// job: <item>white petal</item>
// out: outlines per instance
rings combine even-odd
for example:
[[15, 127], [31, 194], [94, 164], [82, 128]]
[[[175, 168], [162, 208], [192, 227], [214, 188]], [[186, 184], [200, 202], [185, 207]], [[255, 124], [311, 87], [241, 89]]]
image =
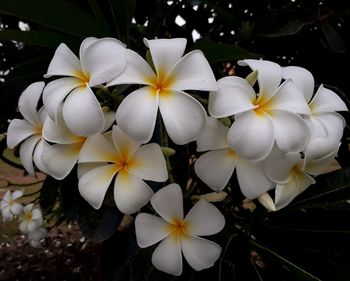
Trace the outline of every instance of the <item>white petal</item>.
[[40, 136], [35, 135], [29, 138], [21, 144], [19, 152], [20, 158], [23, 166], [30, 175], [35, 175], [35, 172], [33, 162], [33, 154], [35, 147], [41, 138], [40, 137]]
[[235, 121], [231, 127], [228, 134], [228, 144], [236, 151], [238, 155], [247, 159], [256, 161], [264, 159], [271, 151], [273, 146], [275, 137], [272, 123], [270, 117], [266, 113], [262, 112], [257, 113], [253, 111], [249, 111], [237, 115]]
[[310, 101], [312, 97], [314, 89], [314, 78], [310, 71], [304, 68], [296, 66], [290, 66], [286, 67], [282, 67], [282, 75], [285, 80], [291, 79], [297, 87], [303, 94], [307, 103], [308, 102]]
[[124, 84], [134, 84], [151, 85], [150, 80], [156, 79], [156, 76], [154, 72], [147, 62], [138, 54], [132, 50], [127, 49], [127, 64], [125, 69], [122, 73], [106, 85], [109, 86]]
[[182, 145], [194, 140], [200, 134], [204, 127], [206, 122], [206, 112], [202, 105], [195, 99], [189, 95], [183, 92], [173, 91], [169, 91], [169, 93], [164, 96], [160, 95], [159, 102], [159, 107], [168, 135], [175, 144]]
[[309, 105], [313, 113], [325, 112], [344, 111], [348, 111], [346, 104], [343, 101], [336, 93], [330, 90], [325, 88], [321, 85]]
[[328, 155], [333, 152], [338, 150], [339, 143], [338, 139], [335, 138], [331, 136], [326, 136], [328, 137], [312, 137], [308, 143], [308, 144], [304, 152], [305, 156], [305, 158], [304, 158], [306, 162], [322, 158]]
[[6, 207], [1, 210], [1, 214], [3, 218], [3, 220], [4, 222], [9, 221], [11, 221], [13, 219], [13, 215], [10, 210], [10, 209], [9, 205], [8, 207]]
[[153, 194], [152, 190], [147, 184], [137, 177], [125, 172], [119, 172], [116, 178], [114, 188], [114, 199], [117, 206], [120, 211], [126, 214], [131, 214], [136, 212], [142, 207], [147, 204]]
[[326, 170], [330, 167], [334, 160], [337, 155], [340, 144], [339, 142], [338, 147], [338, 148], [329, 154], [321, 158], [317, 159], [316, 160], [307, 162], [305, 166], [305, 172], [311, 175], [316, 176], [324, 173], [328, 171]]
[[120, 129], [118, 125], [114, 125], [112, 130], [112, 134], [114, 146], [115, 146], [119, 153], [119, 154], [123, 156], [123, 159], [131, 159], [136, 151], [138, 150], [141, 144], [141, 143], [134, 140], [127, 135]]
[[170, 236], [163, 240], [158, 246], [153, 253], [152, 258], [152, 263], [158, 270], [177, 276], [181, 275], [182, 271], [182, 257], [180, 243], [177, 239], [172, 236]]
[[212, 267], [219, 257], [221, 252], [221, 247], [217, 244], [211, 241], [197, 237], [191, 237], [190, 236], [181, 239], [181, 248], [184, 256], [186, 260], [190, 265], [194, 269], [197, 271]]
[[303, 114], [310, 114], [310, 110], [308, 105], [305, 100], [304, 96], [302, 94], [292, 82], [291, 80], [287, 80], [277, 89], [275, 93], [268, 102], [268, 106], [264, 105], [268, 108], [266, 109], [277, 110], [283, 110], [296, 113]]
[[17, 190], [13, 192], [12, 195], [12, 199], [15, 200], [23, 196], [23, 191]]
[[313, 119], [317, 119], [317, 121], [321, 123], [326, 130], [327, 134], [327, 135], [332, 136], [339, 140], [340, 141], [343, 135], [343, 131], [345, 127], [346, 123], [344, 117], [339, 114], [335, 112], [323, 112], [316, 114], [312, 115]]
[[115, 111], [110, 110], [110, 108], [106, 106], [103, 106], [102, 109], [104, 115], [105, 123], [104, 127], [102, 131], [102, 132], [106, 132], [115, 122]]
[[73, 168], [77, 162], [81, 148], [83, 145], [83, 143], [74, 143], [72, 144], [61, 144], [47, 145], [44, 150], [42, 155], [42, 159], [50, 175], [59, 180], [65, 178], [70, 172]]
[[56, 121], [57, 117], [59, 113], [61, 104], [65, 98], [70, 92], [81, 84], [81, 82], [79, 79], [72, 77], [68, 77], [64, 78], [61, 78], [48, 83], [43, 92], [43, 102], [46, 110], [48, 114], [52, 120]]
[[42, 126], [47, 118], [49, 118], [48, 114], [47, 113], [46, 109], [43, 105], [38, 111], [38, 125]]
[[309, 186], [315, 182], [313, 178], [299, 171], [294, 170], [294, 171], [291, 175], [290, 179], [287, 184], [283, 185], [277, 185], [275, 192], [275, 202], [276, 208], [277, 210], [282, 208], [286, 206], [298, 195], [302, 192]]
[[174, 219], [178, 219], [183, 220], [183, 200], [181, 187], [177, 184], [169, 184], [169, 185], [161, 189], [153, 195], [150, 201], [152, 206], [161, 217], [170, 223], [174, 221]]
[[11, 149], [12, 149], [20, 143], [29, 137], [37, 133], [36, 129], [35, 128], [32, 124], [25, 120], [15, 119], [13, 119], [9, 125], [7, 133], [7, 146]]
[[22, 212], [23, 208], [22, 204], [15, 202], [11, 205], [10, 209], [12, 214], [14, 215], [18, 215]]
[[271, 118], [273, 125], [277, 146], [283, 151], [287, 153], [290, 152], [300, 152], [306, 147], [307, 143], [311, 136], [311, 132], [308, 126], [305, 122], [299, 115], [285, 111], [279, 110], [274, 110]]
[[246, 161], [242, 159], [237, 160], [236, 168], [237, 176], [240, 188], [244, 196], [250, 199], [254, 199], [258, 197], [262, 194], [273, 188], [275, 184], [268, 178], [263, 168], [263, 162], [254, 162]]
[[79, 162], [110, 162], [115, 163], [117, 154], [116, 150], [110, 142], [102, 135], [97, 134], [91, 136], [87, 138], [80, 152]]
[[101, 166], [105, 165], [104, 163], [96, 162], [92, 162], [88, 163], [79, 163], [77, 167], [77, 169], [78, 179], [79, 179], [85, 174], [91, 170]]
[[197, 144], [197, 151], [201, 152], [202, 151], [217, 149], [227, 148], [228, 147], [227, 140], [227, 136], [229, 129], [229, 128], [224, 126], [220, 121], [212, 117], [207, 116], [206, 124], [203, 130], [196, 140]]
[[22, 233], [27, 233], [28, 231], [28, 223], [27, 221], [23, 221], [19, 224], [19, 228]]
[[43, 136], [44, 139], [50, 142], [62, 144], [70, 144], [78, 142], [81, 142], [84, 138], [84, 137], [73, 134], [68, 128], [65, 123], [63, 119], [62, 114], [58, 114], [56, 122], [49, 118], [45, 120], [42, 132]]
[[78, 188], [81, 195], [90, 205], [96, 209], [100, 208], [108, 188], [114, 176], [117, 172], [115, 165], [111, 164], [109, 165], [105, 165], [91, 170], [83, 175], [79, 180]]
[[104, 116], [101, 107], [92, 90], [88, 87], [81, 87], [72, 91], [67, 97], [64, 103], [63, 108], [63, 117], [68, 128], [75, 134], [83, 136], [88, 136], [102, 131], [104, 127]]
[[166, 230], [169, 225], [170, 224], [162, 219], [162, 218], [145, 213], [141, 213], [137, 215], [135, 222], [135, 231], [136, 235], [137, 243], [139, 247], [144, 248], [152, 245], [157, 243], [162, 240], [170, 234]]
[[185, 217], [185, 221], [189, 223], [188, 233], [193, 236], [193, 235], [204, 236], [216, 234], [222, 230], [225, 224], [225, 218], [217, 208], [212, 204], [203, 199], [202, 199], [196, 203]]
[[227, 184], [231, 177], [235, 167], [237, 157], [231, 149], [221, 149], [217, 150], [210, 151], [200, 156], [196, 161], [194, 167], [196, 173], [198, 177], [212, 189], [216, 191], [219, 191], [225, 188]]
[[176, 38], [172, 39], [166, 39], [144, 40], [145, 44], [149, 47], [153, 62], [159, 76], [159, 72], [163, 72], [167, 74], [182, 56], [185, 50], [186, 45], [187, 41], [185, 38]]
[[41, 209], [36, 208], [32, 210], [32, 219], [36, 221], [37, 222], [43, 221], [42, 220], [42, 214], [40, 210]]
[[156, 120], [158, 108], [158, 96], [152, 94], [153, 90], [149, 87], [144, 87], [133, 92], [126, 97], [122, 102], [118, 108], [116, 115], [116, 119], [117, 123], [124, 132], [131, 137], [136, 140], [140, 142], [148, 142], [152, 136]]
[[219, 80], [218, 81], [219, 91], [210, 92], [209, 97], [209, 103], [208, 108], [210, 115], [211, 115], [217, 118], [229, 116], [255, 108], [253, 103], [256, 99], [256, 95], [254, 90], [248, 82], [244, 79], [239, 77], [233, 76], [228, 76], [230, 77], [225, 77]]
[[176, 90], [201, 90], [206, 91], [217, 90], [218, 86], [212, 70], [209, 64], [204, 55], [201, 51], [197, 50], [189, 53], [179, 60], [171, 71], [170, 76], [175, 81], [171, 84], [170, 88]]
[[95, 37], [88, 37], [86, 38], [85, 38], [82, 42], [80, 46], [79, 52], [79, 56], [80, 60], [82, 58], [84, 53], [85, 53], [86, 49], [94, 43], [98, 41], [99, 39]]
[[7, 202], [11, 200], [12, 198], [13, 200], [13, 195], [12, 195], [10, 190], [9, 190], [4, 194], [2, 199], [6, 201]]
[[267, 193], [263, 193], [258, 197], [258, 201], [269, 211], [276, 211], [276, 207], [274, 202], [270, 195]]
[[37, 83], [33, 83], [27, 87], [21, 95], [18, 102], [18, 108], [21, 113], [24, 117], [26, 119], [33, 124], [39, 123], [38, 122], [38, 115], [37, 111], [38, 102], [41, 96], [45, 83], [43, 82], [35, 82]]
[[76, 73], [80, 71], [81, 69], [80, 62], [79, 60], [73, 52], [63, 43], [61, 43], [56, 50], [53, 59], [52, 59], [48, 68], [47, 74], [44, 75], [45, 78], [47, 78], [54, 75], [59, 76], [76, 76]]
[[111, 80], [118, 75], [125, 69], [126, 65], [126, 48], [118, 40], [111, 38], [104, 38], [96, 41], [90, 44], [87, 48], [83, 50], [80, 58], [82, 67], [84, 73], [88, 73], [90, 76], [89, 86], [93, 87], [102, 84]]
[[260, 60], [246, 59], [237, 63], [242, 66], [247, 65], [254, 71], [257, 70], [258, 72], [258, 76], [259, 90], [260, 94], [263, 94], [265, 99], [269, 98], [275, 91], [278, 87], [282, 79], [282, 68], [276, 63], [270, 61]]
[[[33, 161], [38, 170], [46, 174], [50, 174], [48, 170], [46, 165], [43, 163], [42, 159], [44, 148], [49, 145], [48, 144], [45, 140], [41, 139], [40, 139], [35, 148], [33, 155]], [[52, 162], [52, 159], [51, 160]]]
[[168, 173], [166, 163], [161, 149], [159, 145], [155, 143], [152, 143], [141, 146], [132, 157], [132, 164], [128, 168], [129, 172], [136, 176], [145, 180], [149, 180], [158, 182], [162, 182], [168, 180]]

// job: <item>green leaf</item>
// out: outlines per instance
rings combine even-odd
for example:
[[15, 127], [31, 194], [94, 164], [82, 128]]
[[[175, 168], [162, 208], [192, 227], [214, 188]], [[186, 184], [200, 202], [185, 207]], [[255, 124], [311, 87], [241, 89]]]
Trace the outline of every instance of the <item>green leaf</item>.
[[325, 22], [320, 25], [323, 33], [326, 39], [326, 44], [331, 51], [340, 54], [345, 52], [346, 48], [345, 42], [344, 41], [340, 36], [338, 32], [332, 26]]
[[257, 59], [263, 56], [261, 55], [252, 53], [235, 45], [229, 44], [216, 43], [208, 40], [206, 38], [195, 43], [192, 49], [199, 49], [203, 52], [210, 63], [219, 62], [224, 62], [232, 60], [245, 59], [252, 58]]
[[51, 1], [43, 0], [0, 0], [0, 14], [8, 15], [17, 17], [38, 23], [39, 24], [82, 38], [89, 36], [105, 36], [109, 34], [103, 25], [101, 25], [97, 19], [82, 9], [78, 5], [71, 1], [59, 0], [49, 0]]
[[322, 281], [322, 280], [310, 273], [305, 270], [287, 259], [278, 254], [269, 248], [265, 246], [261, 245], [261, 244], [254, 240], [250, 240], [250, 243], [256, 247], [269, 253], [279, 260], [282, 264], [288, 268], [299, 280], [310, 281]]
[[0, 33], [0, 40], [4, 39], [7, 40], [12, 40], [22, 42], [31, 45], [50, 48], [55, 48], [61, 43], [65, 43], [70, 46], [75, 45], [79, 46], [79, 40], [73, 37], [53, 32], [37, 31], [29, 31], [7, 30], [2, 30]]
[[294, 35], [298, 33], [305, 27], [311, 23], [307, 22], [304, 22], [298, 19], [294, 20], [292, 20], [281, 26], [279, 26], [278, 30], [272, 32], [259, 34], [260, 36], [264, 37], [275, 38], [273, 37], [289, 36]]

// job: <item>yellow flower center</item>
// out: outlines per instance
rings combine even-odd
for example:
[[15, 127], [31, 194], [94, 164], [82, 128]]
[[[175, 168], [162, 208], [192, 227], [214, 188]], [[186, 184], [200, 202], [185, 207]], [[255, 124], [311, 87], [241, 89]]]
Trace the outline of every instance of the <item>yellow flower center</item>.
[[88, 73], [84, 73], [81, 69], [80, 71], [76, 71], [74, 74], [74, 76], [80, 80], [78, 83], [77, 87], [84, 87], [89, 83], [90, 79], [90, 75]]
[[230, 149], [227, 151], [227, 154], [228, 156], [233, 158], [236, 157], [236, 152], [234, 150]]
[[273, 103], [273, 98], [268, 100], [267, 101], [265, 97], [264, 99], [264, 94], [262, 93], [260, 93], [258, 97], [253, 101], [253, 103], [256, 107], [254, 110], [254, 111], [257, 115], [258, 116], [263, 116], [265, 113], [272, 116], [271, 107]]
[[173, 222], [169, 224], [167, 228], [169, 229], [167, 229], [170, 234], [170, 235], [174, 235], [174, 238], [178, 238], [176, 237], [187, 235], [189, 227], [189, 223], [177, 218], [176, 218], [171, 221]]
[[154, 76], [150, 78], [147, 78], [146, 81], [150, 84], [152, 88], [151, 93], [154, 95], [158, 94], [164, 97], [170, 94], [169, 90], [174, 81], [173, 77], [170, 74], [168, 77], [164, 71], [160, 69], [157, 73], [157, 76]]
[[31, 222], [33, 218], [32, 217], [32, 213], [30, 212], [28, 212], [24, 214], [24, 216], [25, 220], [29, 222], [30, 220]]

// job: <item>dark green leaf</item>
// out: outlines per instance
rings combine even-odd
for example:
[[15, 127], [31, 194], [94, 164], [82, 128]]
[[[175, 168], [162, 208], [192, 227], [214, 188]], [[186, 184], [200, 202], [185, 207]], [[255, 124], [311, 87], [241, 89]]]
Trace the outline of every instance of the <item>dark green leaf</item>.
[[232, 60], [254, 58], [256, 59], [262, 57], [261, 55], [255, 54], [245, 50], [235, 45], [228, 44], [218, 43], [213, 42], [206, 39], [204, 39], [195, 43], [192, 49], [197, 49], [202, 50], [206, 57], [210, 63], [219, 62], [224, 62]]
[[321, 24], [321, 28], [324, 35], [326, 39], [326, 43], [328, 48], [333, 52], [338, 53], [344, 53], [346, 49], [346, 46], [343, 39], [342, 39], [338, 33], [332, 26], [325, 22]]
[[62, 34], [52, 32], [38, 31], [29, 31], [7, 30], [2, 30], [0, 33], [0, 40], [12, 40], [22, 42], [27, 44], [32, 45], [50, 48], [55, 48], [61, 43], [65, 43], [70, 46], [75, 45], [79, 45], [79, 40], [73, 37]]
[[294, 20], [288, 21], [287, 23], [279, 27], [278, 30], [272, 32], [260, 34], [260, 36], [267, 37], [277, 37], [294, 35], [300, 32], [303, 28], [309, 24], [298, 19], [296, 19]]
[[42, 25], [82, 38], [89, 36], [103, 36], [108, 35], [108, 31], [91, 15], [84, 11], [72, 1], [58, 0], [52, 0], [48, 1], [44, 0], [0, 0], [0, 14], [15, 16], [24, 19], [35, 22]]
[[294, 263], [283, 257], [269, 248], [265, 246], [261, 245], [261, 244], [254, 240], [250, 240], [250, 243], [256, 247], [267, 252], [272, 255], [276, 258], [294, 274], [299, 280], [310, 281], [321, 281], [321, 279], [306, 271], [305, 270]]

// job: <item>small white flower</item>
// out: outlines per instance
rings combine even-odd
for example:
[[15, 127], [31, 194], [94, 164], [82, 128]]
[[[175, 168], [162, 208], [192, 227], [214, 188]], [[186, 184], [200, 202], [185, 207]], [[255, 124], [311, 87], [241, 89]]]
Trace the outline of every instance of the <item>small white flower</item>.
[[59, 76], [68, 76], [50, 82], [45, 89], [43, 95], [43, 101], [49, 115], [52, 120], [56, 121], [58, 112], [61, 105], [63, 102], [63, 117], [69, 129], [76, 135], [86, 136], [102, 132], [104, 125], [104, 116], [100, 105], [91, 88], [99, 86], [111, 80], [120, 74], [124, 69], [126, 65], [126, 47], [119, 41], [112, 38], [104, 38], [100, 39], [89, 37], [84, 40], [81, 45], [79, 55], [80, 61], [76, 56], [65, 44], [61, 43], [57, 49], [48, 69], [47, 73], [44, 77]]
[[125, 71], [119, 76], [110, 82], [107, 86], [125, 84], [140, 84], [145, 86], [129, 94], [120, 105], [116, 114], [117, 123], [123, 131], [136, 140], [143, 143], [147, 142], [151, 139], [155, 126], [157, 114], [159, 108], [165, 127], [170, 138], [177, 144], [185, 144], [195, 139], [200, 133], [205, 123], [206, 113], [203, 107], [196, 99], [184, 92], [184, 90], [200, 90], [208, 91], [217, 89], [216, 81], [209, 64], [201, 51], [195, 50], [183, 56], [186, 45], [186, 38], [167, 39], [145, 40], [145, 44], [149, 47], [155, 70], [139, 55], [131, 50], [127, 49], [127, 66]]
[[135, 222], [136, 236], [138, 245], [142, 248], [148, 247], [159, 242], [160, 243], [152, 254], [152, 262], [155, 267], [160, 270], [173, 275], [180, 275], [182, 272], [182, 253], [192, 268], [198, 271], [213, 266], [219, 257], [221, 252], [221, 247], [215, 243], [198, 236], [206, 236], [215, 234], [221, 231], [225, 224], [225, 218], [215, 206], [202, 199], [194, 205], [185, 218], [183, 212], [183, 200], [182, 191], [179, 185], [175, 184], [171, 184], [159, 190], [151, 199], [152, 206], [161, 217], [155, 216], [145, 213], [141, 213], [136, 217]]
[[35, 166], [42, 172], [47, 173], [45, 166], [41, 160], [42, 151], [44, 146], [44, 141], [42, 138], [42, 127], [47, 115], [45, 108], [43, 106], [41, 109], [37, 110], [38, 103], [45, 85], [45, 82], [37, 82], [28, 86], [21, 95], [19, 99], [18, 106], [20, 113], [23, 115], [24, 119], [13, 119], [9, 125], [7, 133], [7, 146], [11, 149], [20, 144], [19, 154], [23, 166], [30, 175], [35, 175], [35, 169], [33, 163], [34, 162]]
[[33, 208], [34, 204], [29, 204], [23, 207], [23, 211], [19, 218], [21, 222], [18, 228], [22, 231], [21, 232], [29, 234], [35, 230], [42, 225], [43, 222], [41, 210], [37, 208]]
[[15, 201], [24, 194], [23, 193], [22, 191], [14, 191], [12, 194], [10, 190], [4, 194], [3, 198], [0, 203], [0, 207], [3, 219], [3, 221], [8, 221], [12, 220], [13, 216], [18, 216], [22, 211], [23, 207], [23, 205]]
[[152, 189], [143, 180], [148, 180], [160, 182], [167, 180], [168, 176], [165, 160], [159, 145], [155, 143], [143, 145], [135, 141], [122, 132], [118, 126], [114, 126], [112, 132], [102, 135], [98, 134], [88, 137], [81, 151], [78, 162], [79, 166], [83, 164], [83, 168], [79, 169], [79, 190], [82, 197], [90, 203], [94, 208], [99, 209], [101, 206], [108, 187], [114, 178], [114, 199], [117, 206], [122, 212], [127, 214], [134, 213], [148, 202], [153, 193]]
[[46, 236], [47, 232], [46, 228], [40, 227], [36, 228], [36, 229], [29, 233], [28, 238], [32, 247], [39, 247], [40, 245], [40, 240], [44, 238]]

